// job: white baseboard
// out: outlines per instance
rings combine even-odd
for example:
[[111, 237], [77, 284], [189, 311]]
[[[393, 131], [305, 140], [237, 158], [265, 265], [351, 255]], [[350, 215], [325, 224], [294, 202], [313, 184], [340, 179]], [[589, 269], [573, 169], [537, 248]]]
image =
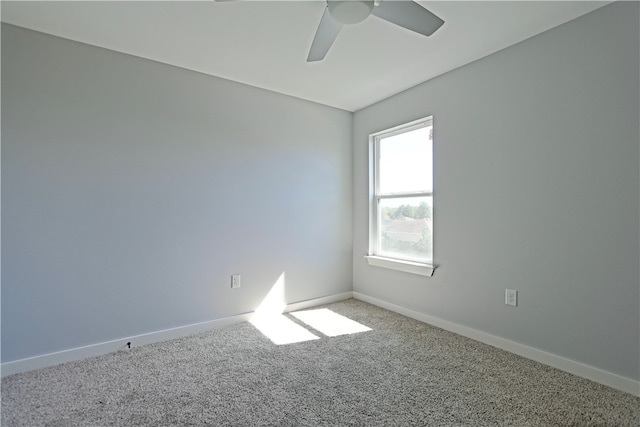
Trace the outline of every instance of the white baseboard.
[[328, 304], [340, 301], [353, 298], [353, 292], [344, 292], [346, 293], [337, 294], [319, 298], [304, 301], [296, 303], [288, 304], [285, 310], [287, 312], [295, 311], [322, 305]]
[[239, 315], [153, 332], [75, 348], [3, 363], [0, 365], [1, 377], [73, 361], [117, 351], [127, 348], [127, 343], [131, 343], [131, 347], [138, 347], [144, 345], [178, 338], [250, 320], [251, 313]]
[[[189, 325], [138, 335], [61, 351], [3, 363], [0, 366], [0, 375], [4, 377], [10, 375], [91, 357], [98, 356], [128, 348], [127, 343], [131, 343], [131, 347], [136, 347], [183, 337], [251, 320], [253, 313], [246, 313], [237, 315]], [[286, 312], [298, 310], [348, 299], [353, 297], [353, 292], [339, 294], [288, 304], [285, 309]]]
[[[331, 303], [351, 298], [355, 298], [440, 328], [510, 352], [573, 374], [640, 397], [640, 382], [562, 357], [439, 318], [415, 311], [357, 292], [346, 292], [339, 294], [308, 300], [287, 305], [285, 312], [294, 311]], [[0, 366], [1, 377], [104, 354], [125, 349], [128, 343], [135, 347], [182, 337], [251, 320], [253, 313], [245, 313], [239, 315], [148, 333], [47, 354], [3, 363]]]
[[474, 329], [432, 316], [415, 311], [357, 292], [353, 292], [353, 298], [360, 300], [446, 330], [472, 339], [510, 352], [561, 370], [636, 396], [640, 396], [640, 382], [569, 359], [524, 345]]

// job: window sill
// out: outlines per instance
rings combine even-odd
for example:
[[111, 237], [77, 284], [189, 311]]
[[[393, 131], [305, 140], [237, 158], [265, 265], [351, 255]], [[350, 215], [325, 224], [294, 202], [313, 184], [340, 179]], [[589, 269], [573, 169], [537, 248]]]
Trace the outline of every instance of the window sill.
[[365, 256], [365, 257], [370, 265], [390, 269], [401, 271], [409, 273], [431, 277], [436, 269], [436, 266], [430, 264], [415, 262], [401, 260], [377, 256]]

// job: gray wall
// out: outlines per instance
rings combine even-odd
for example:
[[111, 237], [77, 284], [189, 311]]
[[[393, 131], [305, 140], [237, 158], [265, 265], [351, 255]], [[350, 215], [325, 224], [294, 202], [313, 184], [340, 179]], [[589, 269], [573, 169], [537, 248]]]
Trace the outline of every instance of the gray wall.
[[[639, 179], [639, 3], [623, 2], [602, 9], [409, 90], [354, 114], [354, 290], [428, 315], [435, 316], [597, 367], [636, 380], [640, 378]], [[367, 251], [367, 146], [368, 134], [430, 114], [434, 114], [435, 158], [435, 261], [440, 267], [431, 279], [369, 266], [363, 257]], [[504, 288], [519, 290], [519, 308], [504, 306]]]
[[[251, 311], [285, 271], [288, 303], [352, 290], [356, 291], [639, 380], [640, 293], [639, 52], [638, 2], [625, 2], [607, 7], [354, 114], [352, 158], [352, 114], [183, 70], [9, 26], [2, 25], [2, 362]], [[368, 266], [363, 257], [367, 250], [367, 134], [430, 114], [435, 114], [436, 157], [435, 258], [440, 267], [432, 279]], [[520, 290], [520, 307], [512, 308], [502, 304], [506, 287]], [[242, 273], [242, 289], [229, 290], [229, 274]]]
[[[352, 290], [352, 114], [347, 112], [129, 56], [5, 25], [2, 29], [2, 362], [252, 311], [285, 271], [287, 302], [296, 302]], [[230, 274], [242, 274], [242, 288], [230, 290]]]

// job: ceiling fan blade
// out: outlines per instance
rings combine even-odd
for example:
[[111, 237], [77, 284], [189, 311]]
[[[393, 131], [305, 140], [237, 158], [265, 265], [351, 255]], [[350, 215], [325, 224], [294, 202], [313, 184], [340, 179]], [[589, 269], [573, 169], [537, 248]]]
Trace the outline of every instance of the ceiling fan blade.
[[444, 24], [443, 20], [414, 1], [395, 1], [390, 0], [383, 1], [373, 9], [372, 14], [377, 16], [385, 20], [423, 35], [428, 36], [432, 34]]
[[317, 30], [308, 55], [307, 62], [313, 62], [323, 60], [330, 49], [342, 27], [342, 24], [334, 20], [330, 15], [326, 7]]

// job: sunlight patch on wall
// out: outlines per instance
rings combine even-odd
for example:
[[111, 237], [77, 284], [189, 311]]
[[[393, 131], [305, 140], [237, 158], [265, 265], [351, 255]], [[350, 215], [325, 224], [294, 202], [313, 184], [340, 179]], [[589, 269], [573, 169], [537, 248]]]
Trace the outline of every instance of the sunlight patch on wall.
[[283, 313], [286, 307], [285, 296], [285, 272], [283, 272], [255, 311], [255, 314], [259, 316], [268, 315], [279, 315]]
[[291, 313], [291, 315], [318, 331], [327, 336], [332, 337], [348, 334], [370, 331], [371, 328], [325, 308], [323, 309], [308, 310]]

